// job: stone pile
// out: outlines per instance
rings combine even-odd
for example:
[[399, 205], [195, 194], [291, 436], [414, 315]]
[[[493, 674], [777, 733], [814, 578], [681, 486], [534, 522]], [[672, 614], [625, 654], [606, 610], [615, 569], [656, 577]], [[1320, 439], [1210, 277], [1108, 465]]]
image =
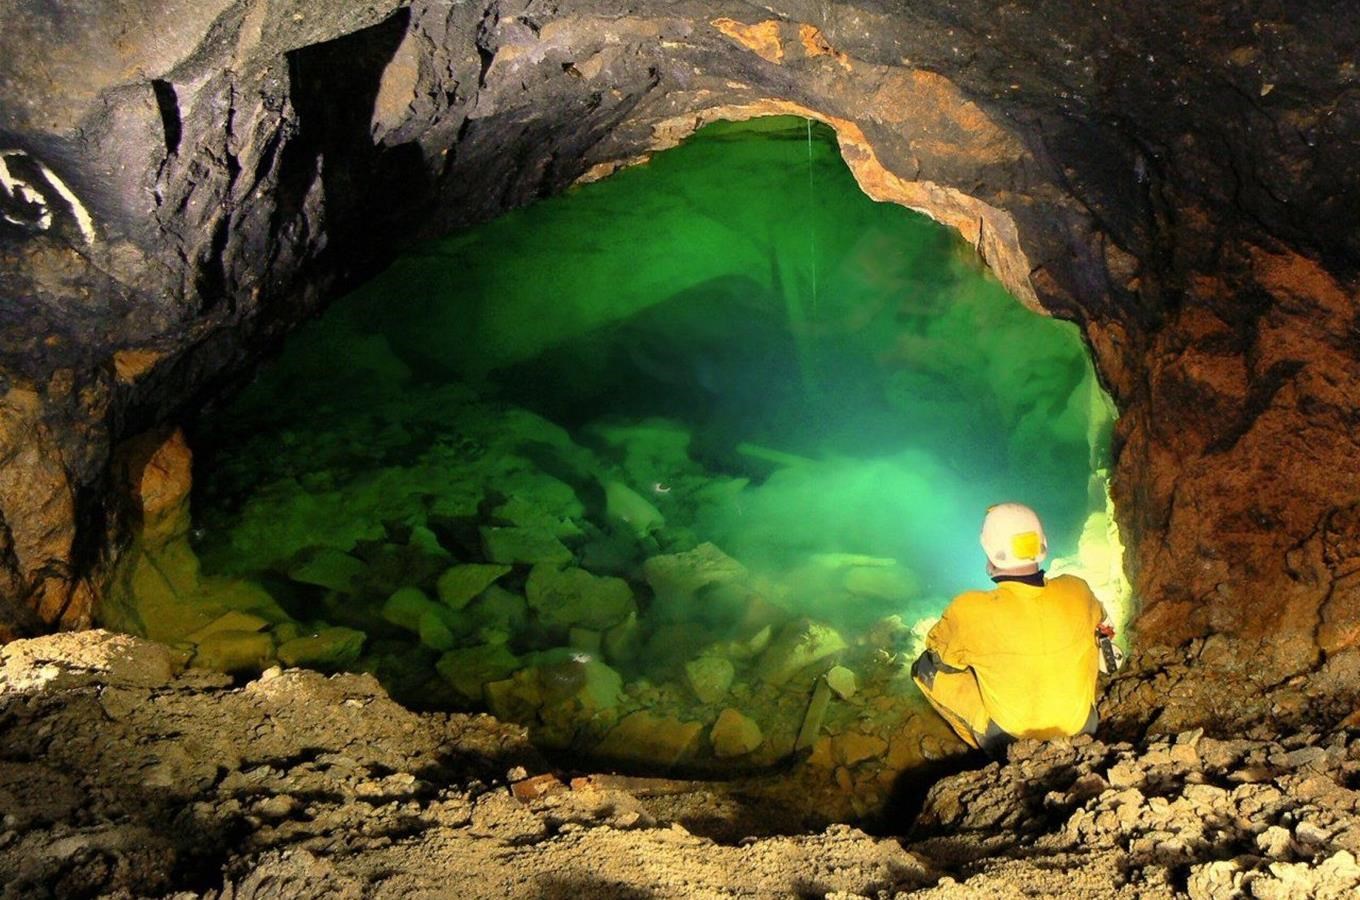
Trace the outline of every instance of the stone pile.
[[[833, 818], [881, 805], [900, 769], [959, 747], [926, 728], [904, 668], [920, 638], [893, 616], [856, 635], [799, 612], [791, 597], [813, 591], [823, 612], [919, 600], [919, 578], [894, 560], [844, 553], [812, 554], [780, 578], [754, 572], [686, 527], [707, 503], [732, 503], [746, 481], [713, 476], [688, 457], [688, 432], [668, 421], [599, 427], [595, 436], [610, 454], [577, 445], [562, 429], [521, 409], [492, 407], [455, 388], [406, 388], [378, 394], [403, 429], [363, 433], [338, 410], [313, 428], [260, 439], [258, 469], [282, 475], [246, 490], [231, 518], [216, 514], [201, 542], [192, 536], [188, 511], [189, 456], [179, 434], [134, 456], [147, 526], [130, 555], [106, 618], [119, 628], [165, 641], [186, 664], [243, 677], [274, 665], [373, 673], [400, 700], [416, 708], [484, 710], [529, 727], [537, 744], [609, 763], [698, 771], [756, 769], [810, 755], [837, 794]], [[246, 479], [249, 453], [237, 453], [222, 480]], [[408, 433], [424, 429], [437, 436], [412, 443]], [[639, 473], [650, 473], [653, 490], [642, 494]], [[461, 429], [455, 439], [443, 432], [452, 418]]]
[[[415, 714], [392, 702], [372, 676], [271, 669], [245, 684], [200, 669], [176, 675], [180, 662], [165, 646], [107, 632], [91, 631], [0, 646], [0, 889], [3, 897], [145, 896], [294, 898], [447, 896], [451, 886], [464, 897], [785, 895], [920, 885], [929, 876], [925, 862], [896, 843], [841, 826], [823, 834], [803, 833], [801, 809], [759, 784], [719, 784], [601, 775], [573, 778], [551, 771], [522, 729], [485, 715]], [[739, 838], [782, 833], [797, 835], [736, 845]]]
[[[1105, 743], [1087, 738], [1015, 745], [1006, 761], [943, 778], [928, 792], [919, 819], [882, 822], [879, 828], [904, 837], [872, 837], [851, 826], [818, 824], [821, 796], [796, 774], [713, 782], [560, 772], [538, 754], [524, 729], [484, 715], [414, 713], [392, 702], [373, 677], [272, 669], [245, 684], [201, 669], [185, 671], [166, 646], [98, 631], [15, 642], [0, 649], [0, 891], [4, 896], [347, 897], [439, 896], [453, 885], [466, 897], [806, 896], [956, 900], [979, 897], [1251, 898], [1340, 900], [1360, 892], [1360, 733], [1299, 731], [1272, 738], [1217, 739], [1195, 731], [1132, 743]], [[729, 707], [718, 716], [717, 746], [755, 741], [751, 720]], [[831, 742], [829, 753], [852, 771], [872, 738]], [[658, 726], [644, 711], [629, 728], [642, 741]]]
[[1326, 734], [1304, 730], [1276, 740], [1211, 738], [1198, 729], [1138, 744], [1107, 744], [1085, 737], [1046, 743], [1025, 742], [1010, 749], [1008, 761], [944, 780], [932, 789], [917, 827], [915, 847], [936, 860], [949, 860], [964, 873], [980, 873], [963, 883], [983, 892], [1010, 860], [1047, 856], [1056, 860], [1099, 859], [1110, 872], [1109, 893], [1126, 886], [1157, 895], [1174, 888], [1198, 900], [1354, 897], [1360, 892], [1360, 738], [1353, 730]]

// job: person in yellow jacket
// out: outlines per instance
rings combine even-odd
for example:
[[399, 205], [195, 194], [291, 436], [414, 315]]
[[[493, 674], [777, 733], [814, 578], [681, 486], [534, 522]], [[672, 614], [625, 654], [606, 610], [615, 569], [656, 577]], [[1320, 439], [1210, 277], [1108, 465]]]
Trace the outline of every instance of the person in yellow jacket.
[[1015, 739], [1043, 739], [1094, 732], [1097, 722], [1094, 704], [1098, 670], [1102, 667], [1100, 641], [1113, 633], [1104, 623], [1105, 611], [1084, 580], [1069, 574], [1048, 579], [1040, 567], [1048, 552], [1041, 522], [1032, 509], [1015, 502], [990, 507], [983, 524], [980, 540], [988, 560], [987, 571], [997, 586], [991, 590], [965, 592], [954, 599], [927, 636], [925, 649], [912, 666], [912, 676], [924, 695], [967, 744], [997, 755]]

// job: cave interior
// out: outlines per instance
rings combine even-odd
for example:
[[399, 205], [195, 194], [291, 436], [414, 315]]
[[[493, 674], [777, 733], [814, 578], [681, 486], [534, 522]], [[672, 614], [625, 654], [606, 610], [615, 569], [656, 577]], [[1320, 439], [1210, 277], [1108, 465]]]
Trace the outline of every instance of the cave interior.
[[[776, 761], [798, 750], [858, 814], [882, 802], [893, 774], [949, 754], [949, 734], [913, 711], [908, 731], [856, 727], [855, 742], [830, 741], [822, 728], [909, 715], [893, 680], [928, 617], [979, 568], [974, 519], [1001, 491], [1051, 513], [1058, 558], [1108, 585], [1131, 661], [1101, 702], [1111, 730], [1132, 734], [1350, 722], [1360, 690], [1360, 347], [1357, 310], [1360, 96], [1347, 28], [1322, 7], [1073, 11], [1058, 3], [781, 3], [759, 14], [733, 3], [343, 2], [319, 16], [258, 2], [175, 10], [174, 28], [152, 27], [169, 4], [145, 0], [116, 11], [64, 10], [26, 0], [0, 41], [0, 275], [10, 304], [0, 316], [0, 637], [104, 625], [168, 641], [189, 661], [249, 674], [276, 662], [375, 669], [394, 694], [426, 708], [485, 708], [535, 727], [545, 746], [639, 766]], [[762, 730], [725, 692], [756, 683], [779, 714]]]

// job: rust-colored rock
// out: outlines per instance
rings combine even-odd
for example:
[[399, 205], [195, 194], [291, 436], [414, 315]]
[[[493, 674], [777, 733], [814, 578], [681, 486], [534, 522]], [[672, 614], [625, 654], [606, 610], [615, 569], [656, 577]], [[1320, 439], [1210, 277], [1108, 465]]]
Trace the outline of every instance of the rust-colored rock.
[[783, 61], [784, 53], [781, 31], [781, 22], [774, 20], [768, 20], [753, 24], [747, 25], [729, 18], [719, 18], [710, 23], [722, 33], [768, 62], [778, 63]]
[[188, 533], [190, 524], [188, 502], [192, 479], [192, 455], [181, 430], [175, 429], [168, 432], [162, 431], [148, 432], [129, 441], [122, 450], [122, 461], [129, 499], [134, 511], [133, 523], [144, 546], [154, 549]]
[[560, 791], [569, 789], [556, 776], [550, 773], [544, 773], [511, 783], [511, 794], [522, 803], [529, 803], [539, 798]]

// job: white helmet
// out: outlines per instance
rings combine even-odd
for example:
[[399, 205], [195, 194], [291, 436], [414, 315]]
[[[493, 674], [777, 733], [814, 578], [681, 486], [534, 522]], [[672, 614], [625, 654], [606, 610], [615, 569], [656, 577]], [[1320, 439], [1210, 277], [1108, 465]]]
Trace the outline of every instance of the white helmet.
[[1048, 549], [1042, 525], [1036, 513], [1027, 506], [1017, 503], [1003, 503], [989, 507], [982, 526], [980, 542], [992, 567], [1001, 571], [1015, 570], [1037, 565], [1045, 559]]

